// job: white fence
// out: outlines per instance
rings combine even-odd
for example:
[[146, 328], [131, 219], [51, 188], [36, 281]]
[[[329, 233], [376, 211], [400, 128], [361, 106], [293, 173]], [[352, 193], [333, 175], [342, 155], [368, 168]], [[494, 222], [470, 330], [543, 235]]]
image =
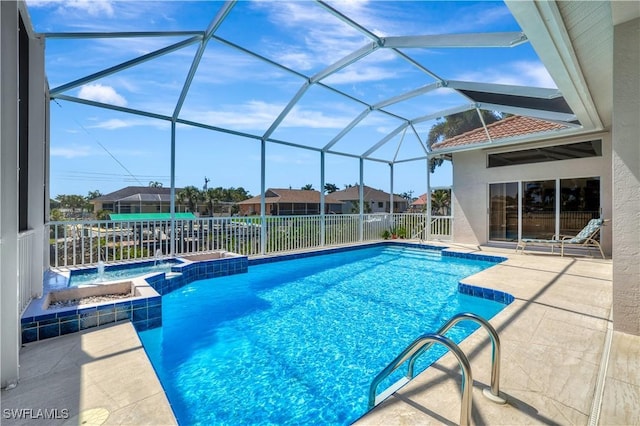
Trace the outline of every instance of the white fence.
[[[20, 312], [24, 311], [34, 294], [32, 283], [41, 282], [42, 277], [35, 277], [33, 258], [32, 254], [36, 246], [36, 239], [37, 235], [35, 231], [28, 231], [18, 234], [18, 284], [19, 288], [18, 295], [18, 303]], [[41, 232], [38, 233], [42, 236]]]
[[[199, 218], [190, 220], [176, 220], [173, 229], [170, 221], [73, 221], [53, 222], [49, 223], [50, 239], [50, 266], [55, 267], [69, 267], [95, 264], [99, 261], [111, 262], [153, 258], [159, 254], [167, 255], [171, 253], [172, 241], [174, 246], [174, 254], [178, 256], [220, 250], [224, 250], [250, 256], [293, 251], [382, 239], [385, 231], [400, 238], [419, 238], [426, 241], [426, 216], [422, 214], [366, 214], [362, 219], [357, 215], [324, 215], [324, 232], [322, 215], [269, 216], [265, 218], [265, 229], [264, 253], [262, 253], [262, 222], [260, 217]], [[432, 218], [430, 235], [439, 239], [450, 238], [452, 217]]]

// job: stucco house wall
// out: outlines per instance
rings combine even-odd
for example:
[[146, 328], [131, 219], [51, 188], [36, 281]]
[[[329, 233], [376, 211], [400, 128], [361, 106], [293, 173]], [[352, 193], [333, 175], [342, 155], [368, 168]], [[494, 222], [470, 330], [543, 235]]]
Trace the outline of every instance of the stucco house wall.
[[[44, 67], [44, 40], [33, 32], [25, 2], [0, 1], [0, 43], [2, 54], [0, 60], [0, 194], [0, 299], [0, 388], [15, 386], [19, 378], [20, 318], [23, 308], [30, 299], [41, 294], [43, 272], [48, 263], [45, 253], [48, 249], [45, 219], [49, 213], [45, 200], [49, 199], [47, 168], [49, 155], [48, 107], [49, 103]], [[24, 98], [21, 90], [26, 88], [28, 96]], [[24, 23], [24, 29], [20, 29], [20, 20]], [[26, 167], [20, 162], [26, 158]]]
[[640, 77], [640, 50], [637, 45], [640, 40], [640, 18], [615, 26], [614, 38], [613, 93], [614, 98], [613, 131], [613, 155], [611, 167], [614, 171], [614, 184], [612, 190], [616, 217], [612, 227], [616, 241], [613, 252], [613, 321], [615, 330], [640, 336], [640, 245]]
[[[453, 237], [454, 241], [469, 244], [487, 244], [489, 234], [489, 184], [496, 183], [599, 176], [600, 180], [602, 214], [605, 219], [612, 219], [611, 180], [611, 133], [599, 133], [577, 138], [569, 138], [557, 139], [517, 146], [504, 146], [497, 148], [456, 152], [452, 154], [453, 168], [453, 188], [452, 201], [454, 216]], [[582, 159], [563, 160], [522, 165], [487, 168], [487, 155], [490, 154], [566, 143], [586, 141], [595, 139], [602, 139], [602, 156]], [[605, 226], [601, 236], [601, 243], [606, 254], [611, 255], [611, 226]]]

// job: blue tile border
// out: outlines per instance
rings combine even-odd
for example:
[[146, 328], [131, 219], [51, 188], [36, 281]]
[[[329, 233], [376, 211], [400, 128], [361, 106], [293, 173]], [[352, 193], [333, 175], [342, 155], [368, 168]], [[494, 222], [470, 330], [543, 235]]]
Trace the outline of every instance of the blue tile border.
[[316, 250], [298, 253], [282, 254], [270, 256], [252, 258], [248, 260], [250, 266], [258, 265], [268, 263], [318, 256], [334, 253], [338, 253], [366, 248], [385, 246], [394, 247], [400, 246], [441, 251], [445, 249], [444, 247], [424, 244], [418, 244], [394, 240], [393, 242], [385, 241], [367, 243], [351, 246], [324, 248], [320, 248]]
[[508, 305], [516, 299], [511, 294], [497, 290], [481, 287], [471, 285], [460, 282], [458, 285], [458, 292], [464, 294], [472, 296], [490, 300]]
[[[72, 333], [95, 327], [120, 321], [131, 321], [138, 332], [162, 326], [162, 296], [197, 280], [212, 278], [248, 272], [248, 256], [235, 256], [195, 262], [181, 259], [171, 267], [172, 274], [160, 273], [149, 276], [143, 280], [155, 290], [155, 295], [124, 300], [120, 299], [91, 306], [61, 308], [52, 312], [40, 313], [42, 308], [26, 309], [21, 320], [22, 343], [24, 344]], [[42, 298], [34, 300], [30, 303], [44, 303], [45, 294]], [[86, 268], [88, 272], [96, 268]], [[130, 268], [139, 265], [131, 264]]]
[[[79, 308], [75, 307], [63, 308], [54, 313], [37, 316], [21, 318], [22, 340], [23, 344], [72, 333], [101, 325], [113, 323], [124, 320], [132, 320], [135, 327], [137, 322], [146, 326], [148, 321], [153, 320], [161, 326], [161, 306], [162, 300], [160, 296], [135, 299], [135, 307], [131, 301], [118, 301], [104, 303], [96, 306]], [[134, 321], [133, 317], [133, 310], [139, 310]]]
[[507, 260], [507, 257], [487, 255], [483, 254], [462, 252], [452, 251], [445, 248], [442, 252], [442, 256], [454, 257], [458, 258], [462, 258], [474, 260], [486, 261], [496, 263], [500, 263]]

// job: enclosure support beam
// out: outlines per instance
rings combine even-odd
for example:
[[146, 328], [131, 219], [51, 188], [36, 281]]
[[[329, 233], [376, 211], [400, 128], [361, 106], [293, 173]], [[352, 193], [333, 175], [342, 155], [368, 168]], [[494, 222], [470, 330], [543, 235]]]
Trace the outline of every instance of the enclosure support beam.
[[430, 175], [431, 173], [429, 164], [430, 162], [428, 158], [426, 162], [427, 180], [427, 191], [425, 195], [426, 232], [426, 239], [428, 242], [431, 238], [431, 196]]
[[363, 242], [364, 230], [364, 180], [363, 182], [364, 176], [364, 159], [360, 157], [359, 162], [359, 236], [358, 240]]
[[175, 238], [177, 234], [175, 227], [175, 199], [176, 195], [175, 186], [175, 177], [176, 143], [176, 123], [175, 120], [171, 122], [171, 126], [170, 171], [170, 230], [171, 228], [170, 237], [170, 256], [175, 257]]
[[389, 163], [390, 171], [390, 197], [389, 202], [390, 210], [390, 214], [394, 214], [394, 165], [393, 163]]
[[261, 167], [260, 186], [261, 195], [260, 204], [261, 226], [261, 238], [260, 251], [261, 255], [265, 255], [266, 253], [267, 225], [266, 210], [265, 187], [266, 183], [266, 175], [265, 171], [266, 163], [266, 140], [262, 138], [261, 143]]
[[324, 189], [325, 185], [325, 152], [320, 151], [320, 174], [321, 172], [320, 181], [320, 244], [323, 248], [325, 245], [325, 233], [326, 229], [325, 216], [325, 193]]

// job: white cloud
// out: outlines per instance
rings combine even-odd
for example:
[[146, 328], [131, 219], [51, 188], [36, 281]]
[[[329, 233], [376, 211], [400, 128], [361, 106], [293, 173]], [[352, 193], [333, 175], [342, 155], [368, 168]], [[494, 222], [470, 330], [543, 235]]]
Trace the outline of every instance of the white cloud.
[[550, 88], [555, 88], [557, 87], [555, 83], [545, 67], [540, 63], [522, 61], [514, 64], [515, 69], [523, 74], [532, 86]]
[[114, 15], [114, 11], [113, 6], [111, 0], [68, 0], [64, 3], [66, 8], [76, 9], [87, 13], [92, 16], [98, 16], [105, 15], [110, 17]]
[[303, 110], [299, 108], [294, 108], [289, 114], [282, 124], [283, 127], [296, 127], [313, 128], [336, 129], [340, 129], [346, 127], [352, 119], [352, 117], [345, 117], [344, 115], [336, 116], [327, 116], [324, 111], [314, 110]]
[[[270, 127], [285, 107], [285, 104], [272, 104], [261, 101], [250, 101], [243, 104], [226, 106], [225, 110], [215, 110], [192, 112], [185, 111], [184, 117], [189, 120], [197, 121], [221, 127], [227, 127], [236, 129], [264, 131]], [[295, 128], [293, 127], [336, 129], [343, 128], [355, 117], [342, 113], [334, 116], [328, 115], [325, 111], [301, 108], [296, 105], [279, 126], [283, 128]]]
[[474, 71], [465, 72], [453, 78], [453, 80], [472, 81], [487, 83], [551, 88], [556, 88], [556, 85], [546, 69], [541, 63], [534, 61], [519, 61], [517, 62], [505, 63], [498, 67], [492, 67]]
[[266, 159], [268, 163], [277, 163], [289, 165], [293, 164], [302, 165], [309, 164], [313, 164], [313, 162], [308, 156], [302, 155], [291, 156], [289, 155], [275, 155], [271, 154], [273, 155], [268, 155]]
[[75, 11], [85, 13], [91, 16], [104, 16], [111, 17], [114, 15], [113, 0], [28, 0], [29, 7], [49, 7], [51, 6], [58, 7], [58, 11]]
[[85, 145], [79, 146], [74, 145], [70, 147], [52, 147], [49, 154], [53, 157], [62, 157], [68, 159], [70, 159], [82, 157], [86, 157], [92, 155], [90, 147]]
[[355, 64], [338, 73], [331, 75], [323, 81], [329, 84], [344, 84], [357, 83], [388, 80], [398, 78], [397, 73], [390, 69], [378, 66], [358, 66]]
[[99, 84], [90, 84], [82, 86], [79, 92], [79, 97], [84, 99], [93, 100], [98, 102], [120, 106], [127, 106], [127, 101], [122, 95], [118, 94], [114, 88], [110, 86], [104, 86], [98, 83]]
[[370, 41], [363, 35], [313, 3], [309, 2], [257, 2], [254, 6], [266, 10], [271, 21], [280, 28], [290, 30], [297, 43], [284, 45], [276, 40], [265, 40], [271, 48], [271, 55], [287, 66], [301, 70], [307, 70], [314, 66], [327, 66], [354, 51]]
[[169, 128], [169, 124], [166, 121], [148, 118], [132, 118], [130, 119], [109, 119], [87, 127], [92, 128], [110, 130], [146, 126], [155, 127], [161, 129], [165, 129]]

